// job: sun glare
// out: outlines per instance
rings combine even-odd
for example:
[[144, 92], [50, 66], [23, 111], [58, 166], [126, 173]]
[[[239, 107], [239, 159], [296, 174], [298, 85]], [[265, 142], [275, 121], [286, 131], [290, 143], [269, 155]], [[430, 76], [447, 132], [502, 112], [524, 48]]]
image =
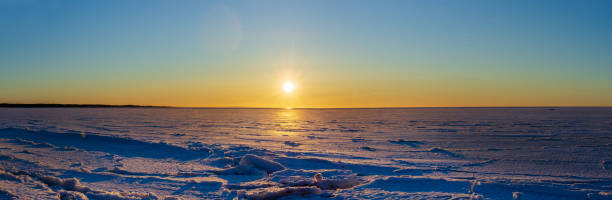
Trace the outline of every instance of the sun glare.
[[285, 82], [283, 86], [283, 90], [287, 93], [289, 93], [293, 92], [293, 91], [295, 88], [294, 84], [292, 82], [286, 81], [288, 82]]

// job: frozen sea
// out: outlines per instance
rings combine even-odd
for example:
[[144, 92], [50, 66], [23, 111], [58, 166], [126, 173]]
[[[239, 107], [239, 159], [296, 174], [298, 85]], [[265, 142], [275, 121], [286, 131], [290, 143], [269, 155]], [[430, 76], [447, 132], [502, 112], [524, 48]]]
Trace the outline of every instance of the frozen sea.
[[378, 199], [612, 199], [612, 108], [564, 108], [416, 108], [394, 109], [199, 109], [177, 108], [0, 108], [0, 199]]

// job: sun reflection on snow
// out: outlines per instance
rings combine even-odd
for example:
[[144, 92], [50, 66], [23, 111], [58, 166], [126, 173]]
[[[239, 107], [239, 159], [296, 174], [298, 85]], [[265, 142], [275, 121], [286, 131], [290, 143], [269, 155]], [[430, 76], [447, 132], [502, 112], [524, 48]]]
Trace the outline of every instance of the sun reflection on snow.
[[278, 134], [283, 135], [288, 135], [290, 136], [295, 134], [296, 132], [300, 127], [299, 119], [300, 119], [299, 115], [299, 111], [294, 109], [290, 109], [284, 108], [286, 109], [279, 109], [276, 114], [276, 121], [278, 128], [275, 132]]

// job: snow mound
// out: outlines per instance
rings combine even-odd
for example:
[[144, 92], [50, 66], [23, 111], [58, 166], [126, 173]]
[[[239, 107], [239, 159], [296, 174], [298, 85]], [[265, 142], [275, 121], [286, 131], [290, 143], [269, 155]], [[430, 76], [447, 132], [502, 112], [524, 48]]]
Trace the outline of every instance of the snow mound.
[[279, 163], [272, 161], [266, 160], [260, 157], [250, 154], [248, 154], [243, 157], [239, 163], [239, 166], [247, 166], [254, 167], [258, 169], [263, 170], [269, 173], [271, 173], [277, 171], [284, 170], [285, 168], [284, 166]]
[[52, 186], [57, 185], [62, 187], [67, 190], [80, 192], [82, 193], [86, 193], [92, 191], [92, 189], [82, 185], [79, 180], [75, 178], [71, 178], [63, 179], [51, 176], [43, 175], [37, 177], [47, 185]]
[[253, 174], [259, 172], [265, 172], [268, 174], [278, 171], [284, 170], [285, 168], [283, 165], [277, 162], [264, 159], [260, 157], [250, 154], [246, 154], [248, 155], [243, 156], [237, 166], [229, 169], [217, 171], [214, 173], [221, 174]]

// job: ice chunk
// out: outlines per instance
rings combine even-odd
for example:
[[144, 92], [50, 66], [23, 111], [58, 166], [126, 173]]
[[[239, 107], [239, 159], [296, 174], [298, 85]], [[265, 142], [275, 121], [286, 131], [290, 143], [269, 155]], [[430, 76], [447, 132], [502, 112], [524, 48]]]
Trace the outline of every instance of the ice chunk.
[[274, 186], [274, 184], [273, 182], [265, 181], [257, 181], [253, 182], [250, 182], [242, 184], [229, 184], [225, 185], [226, 188], [234, 190], [239, 189], [253, 189], [270, 187]]
[[167, 196], [162, 200], [182, 200], [182, 198], [173, 196]]
[[473, 192], [470, 196], [470, 200], [484, 200], [484, 197], [481, 195], [474, 193]]
[[406, 145], [413, 147], [417, 147], [425, 143], [421, 141], [415, 141], [409, 140], [399, 139], [397, 140], [389, 140], [389, 142], [397, 144]]
[[279, 163], [278, 163], [274, 161], [266, 160], [260, 157], [251, 154], [247, 154], [240, 160], [239, 165], [242, 166], [254, 167], [261, 170], [265, 171], [269, 173], [282, 170], [286, 168], [285, 167]]
[[349, 188], [353, 187], [360, 184], [360, 181], [354, 176], [350, 176], [346, 178], [340, 179], [327, 179], [323, 177], [320, 173], [319, 173], [314, 176], [314, 185], [321, 189], [328, 190], [342, 189]]
[[63, 179], [52, 176], [42, 175], [38, 176], [36, 176], [46, 184], [50, 186], [57, 185], [62, 187], [66, 189], [67, 190], [75, 191], [83, 193], [86, 193], [91, 191], [91, 189], [85, 186], [81, 185], [79, 180], [75, 178], [71, 178]]
[[296, 147], [301, 145], [300, 143], [289, 141], [285, 141], [284, 144], [289, 146]]
[[250, 154], [246, 154], [248, 155], [243, 156], [239, 163], [237, 167], [232, 168], [224, 170], [218, 171], [215, 173], [222, 174], [253, 174], [257, 172], [257, 171], [261, 171], [265, 172], [269, 174], [278, 171], [284, 170], [285, 168], [283, 165], [277, 162], [264, 159], [260, 157]]
[[9, 191], [7, 191], [0, 189], [0, 199], [18, 199], [18, 196]]
[[264, 188], [256, 190], [249, 192], [245, 195], [248, 199], [257, 200], [261, 200], [276, 199], [291, 195], [302, 195], [302, 196], [314, 194], [322, 194], [322, 191], [316, 187], [311, 186], [309, 187], [288, 187], [282, 188], [276, 187]]
[[371, 147], [365, 146], [364, 146], [360, 148], [367, 151], [375, 151], [377, 150]]
[[109, 192], [103, 191], [97, 191], [99, 192], [95, 192], [87, 193], [87, 196], [91, 197], [92, 199], [115, 200], [156, 200], [161, 199], [152, 193], [127, 192], [121, 193], [122, 192], [113, 191]]
[[15, 138], [15, 142], [18, 143], [24, 144], [26, 145], [30, 145], [34, 147], [47, 148], [54, 148], [55, 146], [45, 142], [39, 143], [33, 141], [27, 140], [20, 138]]
[[87, 196], [86, 196], [82, 193], [78, 192], [70, 191], [67, 191], [63, 190], [59, 192], [59, 196], [60, 200], [88, 200]]
[[512, 195], [513, 199], [517, 200], [521, 200], [522, 198], [523, 193], [521, 192], [513, 192]]
[[13, 174], [9, 172], [4, 171], [1, 167], [0, 169], [0, 179], [6, 179], [8, 180], [19, 181], [20, 183], [21, 179], [20, 178]]
[[444, 154], [454, 157], [461, 157], [461, 155], [457, 154], [443, 148], [435, 147], [430, 149], [427, 151], [434, 153]]

